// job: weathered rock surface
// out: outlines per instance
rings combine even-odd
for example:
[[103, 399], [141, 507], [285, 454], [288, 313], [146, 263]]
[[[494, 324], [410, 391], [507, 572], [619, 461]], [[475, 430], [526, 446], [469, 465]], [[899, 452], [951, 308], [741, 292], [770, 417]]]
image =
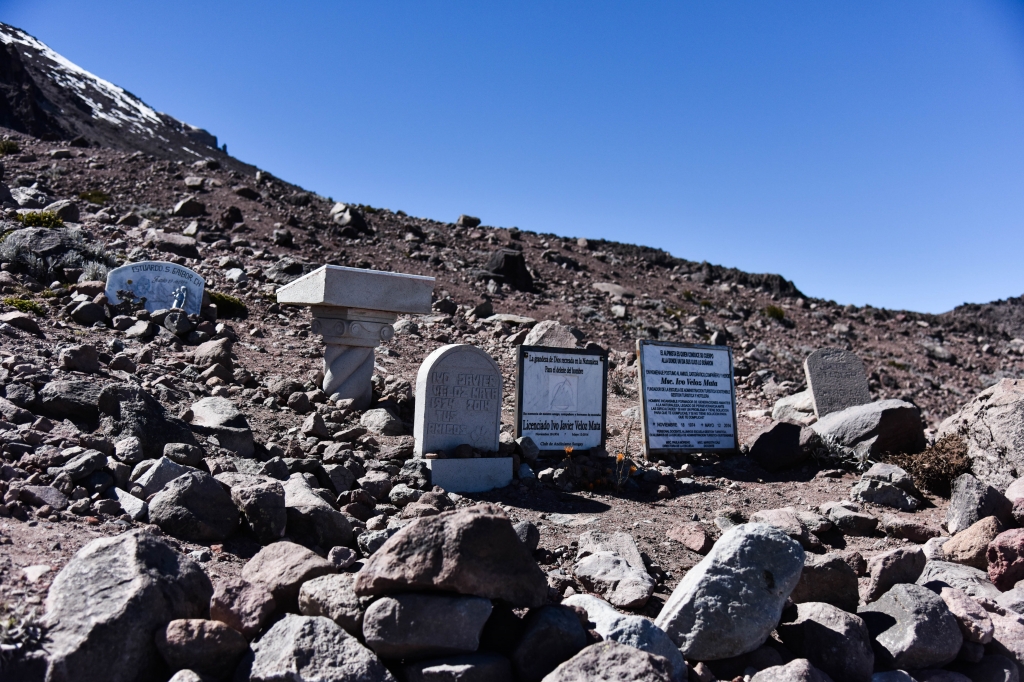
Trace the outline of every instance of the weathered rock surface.
[[935, 560], [929, 560], [917, 581], [917, 585], [928, 585], [933, 582], [940, 582], [959, 589], [972, 598], [982, 603], [996, 604], [1001, 593], [991, 582], [986, 572], [967, 566], [950, 562]]
[[331, 682], [395, 682], [394, 678], [371, 651], [329, 619], [288, 614], [269, 629], [252, 647], [254, 656], [249, 677], [250, 682], [316, 681]]
[[839, 444], [873, 456], [890, 453], [920, 452], [926, 445], [919, 409], [910, 403], [899, 400], [891, 399], [852, 407], [823, 416], [811, 427], [820, 437], [833, 440]]
[[993, 625], [987, 611], [977, 602], [965, 594], [962, 590], [934, 581], [926, 586], [938, 593], [956, 620], [964, 637], [965, 641], [986, 644], [991, 641], [993, 634]]
[[171, 536], [195, 542], [225, 540], [238, 526], [239, 513], [230, 496], [212, 476], [203, 471], [191, 471], [171, 481], [149, 502], [149, 520]]
[[137, 529], [114, 537], [94, 540], [79, 551], [56, 577], [50, 588], [46, 604], [46, 620], [49, 625], [47, 650], [49, 657], [47, 679], [52, 681], [141, 682], [158, 674], [161, 662], [153, 637], [154, 631], [175, 619], [206, 617], [213, 588], [200, 566], [151, 534]]
[[875, 555], [868, 562], [869, 580], [863, 591], [863, 599], [867, 604], [879, 598], [893, 586], [900, 583], [914, 583], [923, 571], [927, 560], [920, 547], [902, 547]]
[[158, 651], [172, 670], [189, 669], [200, 674], [219, 678], [233, 671], [243, 653], [248, 650], [248, 643], [243, 635], [222, 622], [202, 619], [177, 619], [171, 621], [163, 628], [157, 630], [155, 640]]
[[[833, 682], [829, 676], [816, 668], [806, 659], [796, 659], [784, 665], [774, 666], [761, 670], [751, 677], [751, 682]], [[907, 677], [907, 682], [913, 682], [913, 678]]]
[[988, 566], [987, 554], [988, 546], [999, 534], [1005, 530], [1005, 525], [994, 516], [984, 518], [958, 533], [942, 545], [943, 556], [949, 561], [966, 565], [982, 570], [987, 570]]
[[336, 510], [314, 491], [301, 474], [292, 474], [284, 485], [287, 534], [293, 539], [304, 544], [326, 548], [342, 545], [352, 545], [352, 527], [347, 518]]
[[470, 508], [419, 519], [399, 530], [370, 558], [358, 575], [355, 586], [356, 595], [367, 596], [404, 591], [447, 591], [502, 600], [519, 607], [539, 606], [547, 600], [547, 584], [545, 576], [516, 535], [511, 523], [498, 506], [478, 505]]
[[250, 639], [256, 635], [274, 611], [276, 604], [272, 595], [263, 585], [250, 583], [238, 578], [225, 578], [217, 583], [210, 604], [210, 617], [231, 627]]
[[698, 660], [712, 660], [736, 656], [756, 649], [766, 638], [779, 620], [785, 601], [798, 582], [803, 568], [805, 553], [798, 543], [779, 530], [762, 524], [744, 524], [727, 530], [704, 559], [688, 572], [677, 586], [655, 621], [676, 643], [686, 657]]
[[939, 668], [953, 661], [960, 650], [963, 640], [958, 624], [941, 598], [929, 589], [919, 585], [897, 584], [876, 602], [860, 607], [858, 611], [875, 640], [875, 654], [884, 664], [904, 669]]
[[405, 682], [513, 682], [513, 675], [510, 661], [503, 656], [491, 653], [477, 653], [429, 660], [405, 665], [402, 670]]
[[148, 458], [161, 458], [165, 443], [182, 443], [198, 445], [193, 432], [183, 421], [167, 414], [165, 408], [152, 396], [140, 387], [123, 384], [107, 385], [100, 393], [97, 404], [104, 431], [110, 436], [117, 439], [135, 435], [140, 441], [143, 453]]
[[364, 607], [352, 588], [356, 575], [348, 573], [323, 575], [303, 583], [300, 589], [298, 600], [300, 614], [308, 616], [321, 616], [329, 618], [351, 634], [358, 637], [362, 636], [363, 626]]
[[479, 647], [480, 635], [492, 609], [490, 601], [480, 597], [406, 593], [383, 597], [369, 606], [363, 618], [363, 634], [366, 644], [380, 656], [386, 658], [415, 659], [474, 652]]
[[523, 632], [512, 654], [511, 659], [514, 671], [522, 682], [538, 682], [559, 665], [579, 652], [586, 644], [586, 634], [577, 614], [567, 607], [550, 605], [531, 610], [524, 619]]
[[936, 435], [937, 439], [952, 434], [960, 435], [966, 442], [968, 456], [971, 460], [971, 470], [981, 481], [1004, 491], [1015, 477], [1024, 472], [1024, 379], [1003, 379], [994, 385], [984, 390], [957, 412], [942, 422]]
[[1024, 529], [1014, 528], [1001, 533], [991, 541], [987, 550], [988, 574], [990, 579], [997, 589], [1004, 591], [1011, 589], [1019, 581], [1024, 578]]
[[241, 577], [248, 582], [263, 585], [272, 594], [279, 609], [290, 611], [297, 611], [297, 599], [302, 583], [317, 577], [336, 572], [334, 565], [303, 546], [290, 542], [282, 541], [266, 546], [244, 565]]
[[864, 622], [859, 616], [849, 613], [829, 604], [812, 602], [800, 604], [796, 607], [796, 617], [779, 625], [777, 630], [785, 646], [797, 656], [806, 659], [837, 682], [869, 682], [873, 673], [875, 657], [872, 648], [871, 637]]
[[628, 533], [618, 532], [609, 534], [598, 531], [589, 531], [581, 534], [574, 573], [587, 590], [601, 595], [613, 605], [623, 608], [639, 608], [645, 605], [657, 585], [647, 572], [635, 541]]
[[543, 682], [631, 682], [635, 680], [643, 680], [647, 682], [671, 682], [673, 679], [666, 661], [659, 656], [614, 642], [599, 642], [584, 649], [543, 678]]
[[243, 516], [256, 538], [263, 544], [268, 544], [281, 539], [285, 534], [287, 519], [284, 486], [278, 481], [266, 476], [226, 472], [216, 476], [217, 481], [229, 487], [231, 499]]
[[191, 423], [192, 429], [204, 435], [215, 437], [220, 446], [233, 451], [244, 457], [253, 457], [255, 450], [252, 433], [246, 417], [231, 400], [221, 397], [209, 396], [198, 401], [190, 407], [194, 415]]
[[808, 602], [824, 602], [850, 612], [855, 612], [859, 601], [859, 590], [857, 573], [843, 557], [833, 552], [821, 556], [808, 555], [798, 583], [790, 595], [790, 599], [797, 604]]
[[971, 474], [965, 473], [957, 478], [954, 483], [946, 517], [947, 529], [952, 536], [964, 530], [982, 519], [993, 515], [1005, 524], [1011, 520], [1012, 504], [1000, 492], [990, 485], [981, 481]]

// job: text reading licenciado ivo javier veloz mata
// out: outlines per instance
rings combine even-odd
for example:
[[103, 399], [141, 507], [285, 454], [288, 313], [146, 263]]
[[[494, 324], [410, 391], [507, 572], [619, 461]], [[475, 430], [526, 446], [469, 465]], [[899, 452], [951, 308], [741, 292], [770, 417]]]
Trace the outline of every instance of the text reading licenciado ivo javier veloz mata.
[[735, 447], [735, 435], [730, 363], [728, 351], [664, 347], [646, 343], [643, 347], [643, 363], [648, 440], [650, 449], [686, 449], [691, 448], [730, 449]]

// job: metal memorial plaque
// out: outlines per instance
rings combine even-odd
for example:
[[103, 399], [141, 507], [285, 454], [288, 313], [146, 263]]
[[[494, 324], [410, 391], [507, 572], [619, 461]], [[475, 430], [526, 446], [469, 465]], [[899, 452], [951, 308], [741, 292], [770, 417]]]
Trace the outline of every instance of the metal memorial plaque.
[[518, 352], [517, 375], [517, 414], [516, 437], [531, 437], [540, 450], [561, 450], [567, 447], [584, 450], [603, 446], [605, 438], [607, 371], [607, 356], [605, 352], [536, 346], [520, 346]]
[[110, 303], [115, 305], [121, 302], [118, 291], [131, 292], [138, 299], [145, 299], [145, 309], [151, 312], [156, 310], [178, 308], [190, 314], [200, 314], [202, 305], [205, 281], [200, 275], [189, 268], [165, 261], [142, 261], [127, 264], [109, 272], [106, 281], [106, 295]]
[[734, 451], [738, 445], [732, 351], [730, 347], [638, 340], [637, 348], [641, 387], [642, 421], [646, 454], [724, 451]]

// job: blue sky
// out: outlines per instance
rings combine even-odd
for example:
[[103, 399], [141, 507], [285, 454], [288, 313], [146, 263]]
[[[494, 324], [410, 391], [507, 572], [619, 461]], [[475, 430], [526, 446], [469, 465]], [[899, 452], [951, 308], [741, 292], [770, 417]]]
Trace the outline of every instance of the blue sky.
[[173, 2], [0, 0], [0, 20], [23, 28], [86, 69], [125, 87], [158, 109], [215, 133], [233, 155], [321, 194], [446, 221], [468, 212], [493, 225], [653, 245], [689, 259], [784, 275], [809, 295], [838, 301], [932, 312], [1024, 293], [1024, 3], [989, 0], [832, 3], [810, 2], [361, 2]]

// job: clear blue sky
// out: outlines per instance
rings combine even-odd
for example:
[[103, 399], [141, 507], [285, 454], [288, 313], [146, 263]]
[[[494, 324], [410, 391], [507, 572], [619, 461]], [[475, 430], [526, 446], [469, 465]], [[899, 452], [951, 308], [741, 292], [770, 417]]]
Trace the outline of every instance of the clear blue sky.
[[851, 303], [940, 312], [966, 301], [977, 302], [1024, 294], [1024, 4], [1018, 1], [750, 2], [263, 2], [0, 0], [0, 19], [25, 29], [73, 61], [137, 94], [154, 107], [215, 133], [234, 155], [324, 195], [446, 221], [468, 212], [491, 224], [575, 236], [600, 237], [661, 247], [680, 257], [784, 275], [809, 295]]

